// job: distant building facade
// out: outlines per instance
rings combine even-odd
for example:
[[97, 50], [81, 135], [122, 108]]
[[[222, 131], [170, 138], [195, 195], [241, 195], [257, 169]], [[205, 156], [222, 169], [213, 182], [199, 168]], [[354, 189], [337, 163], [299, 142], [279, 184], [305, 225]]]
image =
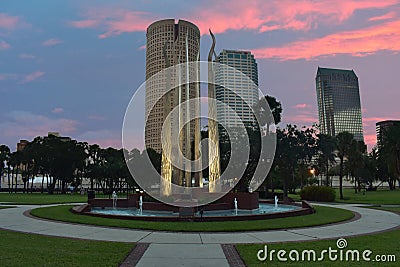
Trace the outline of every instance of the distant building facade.
[[335, 136], [341, 132], [347, 131], [354, 135], [355, 140], [364, 141], [363, 133], [361, 107], [360, 98], [358, 78], [353, 70], [349, 70], [325, 68], [318, 67], [316, 78], [316, 88], [320, 128], [322, 133], [332, 136]]
[[21, 151], [28, 145], [29, 141], [27, 140], [20, 140], [17, 144], [16, 149], [17, 147], [17, 151]]
[[[216, 99], [229, 106], [238, 116], [245, 125], [253, 125], [256, 121], [256, 120], [251, 108], [257, 103], [259, 98], [258, 87], [258, 67], [253, 54], [249, 51], [223, 50], [218, 56], [216, 62], [227, 65], [235, 69], [221, 67], [216, 69], [215, 82], [216, 80]], [[217, 102], [217, 118], [219, 122], [228, 126], [238, 126], [240, 123], [235, 119], [235, 115], [220, 103]], [[249, 80], [241, 75], [239, 76], [237, 71], [241, 72], [249, 78]], [[234, 90], [241, 95], [239, 96], [233, 92], [230, 90]]]
[[389, 130], [390, 127], [395, 126], [400, 126], [400, 120], [384, 120], [386, 121], [381, 121], [376, 123], [377, 144], [379, 148], [380, 147], [381, 147], [385, 139], [385, 131]]

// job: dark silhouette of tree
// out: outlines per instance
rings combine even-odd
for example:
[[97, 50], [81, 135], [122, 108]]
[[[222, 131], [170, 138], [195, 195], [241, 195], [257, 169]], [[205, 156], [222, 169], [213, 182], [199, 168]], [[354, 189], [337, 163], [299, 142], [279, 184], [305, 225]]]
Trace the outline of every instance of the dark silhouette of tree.
[[337, 144], [337, 154], [336, 154], [340, 161], [339, 174], [339, 180], [340, 200], [344, 199], [343, 196], [343, 186], [344, 166], [344, 159], [348, 157], [350, 152], [350, 147], [352, 143], [353, 138], [353, 134], [352, 134], [348, 132], [341, 132], [336, 136]]
[[[276, 98], [272, 96], [267, 95], [264, 99], [259, 100], [254, 109], [260, 119], [259, 124], [262, 126], [266, 126], [267, 135], [269, 132], [270, 125], [274, 124], [276, 125], [280, 123], [281, 121], [282, 106], [280, 102], [276, 100]], [[270, 109], [271, 113], [267, 111]], [[268, 102], [268, 106], [266, 105]]]
[[390, 189], [393, 190], [395, 189], [395, 185], [396, 179], [399, 183], [400, 188], [400, 125], [396, 124], [384, 130], [382, 134], [383, 140], [382, 145], [379, 152], [382, 164], [386, 163], [387, 167], [388, 181]]
[[[5, 173], [6, 167], [8, 164], [10, 157], [11, 153], [9, 147], [5, 145], [0, 145], [0, 179], [2, 178], [4, 173]], [[8, 176], [8, 183], [10, 183], [9, 178], [9, 173]]]
[[325, 181], [325, 185], [328, 186], [330, 185], [329, 172], [329, 165], [336, 163], [335, 159], [336, 141], [335, 137], [334, 137], [321, 133], [317, 135], [318, 158], [320, 160], [321, 166], [320, 165], [321, 169], [322, 172], [322, 169], [326, 176]]
[[348, 159], [346, 165], [346, 171], [350, 174], [354, 181], [354, 186], [355, 192], [356, 194], [361, 187], [361, 180], [363, 170], [365, 166], [365, 160], [367, 147], [363, 141], [358, 141], [353, 139], [349, 150]]

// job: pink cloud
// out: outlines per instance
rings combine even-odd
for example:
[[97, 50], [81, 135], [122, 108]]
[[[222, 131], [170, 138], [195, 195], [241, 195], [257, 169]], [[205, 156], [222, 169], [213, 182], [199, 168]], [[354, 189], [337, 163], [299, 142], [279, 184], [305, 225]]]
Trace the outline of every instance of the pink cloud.
[[6, 42], [2, 40], [0, 42], [0, 50], [5, 50], [11, 48], [11, 45]]
[[49, 39], [43, 42], [42, 45], [45, 46], [52, 46], [57, 45], [63, 43], [63, 41], [59, 39], [58, 39], [53, 38]]
[[[358, 10], [387, 8], [399, 2], [394, 0], [382, 1], [347, 1], [343, 0], [335, 1], [326, 0], [320, 1], [301, 0], [290, 3], [286, 1], [273, 1], [251, 0], [249, 1], [215, 1], [210, 5], [205, 4], [193, 11], [188, 17], [198, 25], [203, 35], [208, 32], [208, 28], [212, 29], [214, 33], [222, 33], [229, 30], [256, 30], [260, 32], [279, 30], [285, 30], [306, 31], [316, 27], [320, 24], [338, 24], [348, 19]], [[212, 6], [212, 8], [207, 8], [207, 6]]]
[[309, 107], [309, 105], [304, 103], [303, 104], [299, 104], [295, 105], [295, 108], [299, 109], [303, 109]]
[[[358, 10], [375, 9], [380, 9], [389, 7], [399, 3], [395, 0], [382, 0], [384, 1], [370, 0], [361, 1], [355, 0], [340, 0], [336, 1], [326, 0], [315, 1], [309, 0], [299, 0], [294, 3], [289, 3], [286, 1], [267, 1], [261, 0], [233, 1], [223, 0], [221, 1], [208, 1], [196, 7], [191, 11], [187, 12], [187, 19], [193, 22], [200, 28], [201, 34], [207, 34], [210, 27], [214, 33], [221, 33], [231, 30], [255, 30], [259, 32], [263, 32], [277, 30], [283, 30], [306, 31], [316, 27], [320, 24], [328, 24], [326, 25], [339, 24], [348, 19]], [[147, 12], [107, 8], [109, 9], [93, 8], [84, 13], [81, 20], [73, 21], [68, 23], [75, 28], [93, 28], [105, 31], [99, 35], [99, 38], [107, 38], [129, 32], [145, 31], [148, 25], [152, 23], [159, 16], [153, 15]], [[175, 14], [179, 17], [182, 14]]]
[[69, 24], [74, 27], [79, 28], [98, 28], [105, 31], [97, 36], [101, 39], [119, 35], [123, 33], [143, 31], [147, 28], [147, 26], [153, 22], [154, 20], [149, 13], [145, 12], [124, 10], [122, 9], [91, 9], [82, 16], [86, 17], [82, 20], [75, 21], [71, 21]]
[[384, 117], [366, 117], [362, 119], [364, 123], [365, 122], [377, 122], [381, 121], [390, 120], [394, 118]]
[[24, 20], [17, 16], [11, 16], [7, 14], [3, 13], [0, 13], [0, 29], [11, 30], [17, 29], [17, 28], [30, 26], [31, 25], [27, 23], [23, 21]]
[[77, 121], [63, 118], [57, 119], [51, 119], [45, 116], [31, 113], [26, 111], [13, 111], [4, 115], [4, 119], [0, 123], [0, 132], [2, 132], [2, 137], [10, 141], [8, 143], [14, 142], [20, 139], [25, 139], [32, 140], [34, 137], [47, 135], [48, 131], [55, 131], [60, 132], [64, 134], [71, 134], [76, 132], [79, 123]]
[[25, 76], [20, 83], [22, 84], [31, 82], [39, 78], [45, 74], [46, 73], [41, 71], [38, 71], [31, 73]]
[[368, 21], [378, 21], [392, 19], [392, 18], [396, 18], [397, 16], [396, 12], [389, 12], [381, 16], [378, 16], [370, 18]]
[[367, 146], [368, 146], [368, 150], [371, 150], [372, 148], [377, 142], [376, 134], [368, 134], [364, 135], [364, 141]]
[[64, 111], [63, 108], [57, 107], [55, 108], [51, 111], [52, 113], [57, 114], [62, 113]]
[[145, 50], [146, 49], [146, 45], [143, 45], [137, 48], [139, 49], [136, 49], [140, 51], [141, 50]]
[[388, 120], [395, 120], [399, 118], [391, 117], [363, 117], [362, 120], [363, 124], [365, 127], [369, 127], [375, 131], [375, 127], [377, 122]]
[[296, 41], [280, 47], [261, 48], [252, 50], [256, 57], [261, 58], [270, 58], [282, 60], [289, 60], [304, 59], [309, 60], [317, 57], [338, 54], [350, 54], [356, 56], [363, 56], [375, 53], [382, 50], [395, 51], [400, 51], [400, 20], [398, 20], [359, 30], [341, 32], [325, 36], [325, 37], [302, 41]]
[[89, 143], [90, 144], [98, 144], [102, 147], [104, 148], [109, 147], [120, 148], [122, 147], [122, 143], [121, 134], [120, 132], [111, 131], [107, 129], [103, 129], [99, 130], [92, 130], [85, 132], [81, 134], [77, 137], [77, 140], [85, 141]]

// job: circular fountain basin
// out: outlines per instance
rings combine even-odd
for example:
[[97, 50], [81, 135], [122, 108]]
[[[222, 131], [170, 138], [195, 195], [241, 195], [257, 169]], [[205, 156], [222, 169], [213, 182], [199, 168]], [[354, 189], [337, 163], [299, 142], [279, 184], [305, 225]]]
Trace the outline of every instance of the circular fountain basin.
[[[208, 221], [237, 220], [246, 220], [288, 217], [309, 214], [313, 212], [309, 210], [296, 205], [286, 205], [280, 204], [276, 207], [274, 204], [264, 203], [259, 203], [259, 208], [252, 210], [237, 210], [237, 215], [235, 209], [226, 210], [204, 211], [202, 217], [199, 211], [195, 212], [194, 216], [190, 217], [190, 220], [199, 221], [203, 220]], [[175, 221], [182, 220], [178, 212], [166, 211], [156, 211], [144, 209], [141, 213], [138, 208], [106, 208], [92, 207], [90, 212], [86, 212], [86, 214], [96, 216], [125, 219], [148, 220], [171, 221]]]

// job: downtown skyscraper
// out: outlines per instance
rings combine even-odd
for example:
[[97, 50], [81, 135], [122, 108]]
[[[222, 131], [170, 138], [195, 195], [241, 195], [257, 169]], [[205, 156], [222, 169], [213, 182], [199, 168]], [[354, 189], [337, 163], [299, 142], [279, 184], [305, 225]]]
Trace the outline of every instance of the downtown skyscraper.
[[[193, 167], [190, 158], [198, 159], [201, 155], [198, 147], [200, 143], [200, 120], [198, 115], [200, 111], [200, 105], [199, 101], [200, 93], [199, 85], [196, 81], [199, 75], [198, 65], [191, 63], [199, 60], [200, 42], [200, 32], [197, 26], [187, 21], [180, 20], [176, 24], [174, 19], [167, 19], [154, 22], [147, 28], [146, 39], [146, 84], [145, 107], [145, 146], [162, 154], [161, 166], [160, 195], [169, 196], [175, 191], [171, 185], [191, 187], [194, 177], [196, 185], [200, 185], [202, 181], [201, 172], [192, 171]], [[190, 99], [199, 104], [191, 104]], [[191, 116], [196, 119], [190, 120]], [[172, 162], [177, 158], [177, 162]], [[187, 158], [189, 161], [182, 160]]]
[[[147, 28], [146, 37], [146, 80], [168, 67], [187, 62], [197, 61], [199, 57], [200, 41], [200, 32], [197, 26], [188, 21], [180, 20], [176, 24], [174, 19], [165, 19], [153, 23]], [[146, 83], [146, 98], [145, 103], [146, 115], [145, 142], [146, 148], [151, 148], [160, 153], [162, 149], [161, 142], [161, 130], [166, 117], [171, 110], [178, 105], [178, 99], [186, 100], [186, 92], [189, 92], [189, 98], [198, 97], [200, 93], [198, 88], [194, 85], [182, 85], [179, 89], [171, 91], [171, 100], [167, 103], [166, 98], [158, 99], [164, 94], [166, 86], [166, 81], [162, 79], [156, 81], [152, 80]], [[191, 136], [193, 136], [195, 126], [191, 123], [193, 127], [190, 128]], [[180, 82], [173, 80], [170, 83], [175, 84]], [[183, 149], [187, 148], [183, 143]], [[173, 75], [173, 79], [178, 75]]]
[[318, 107], [320, 129], [322, 133], [332, 136], [335, 136], [341, 132], [347, 131], [354, 135], [354, 139], [361, 141], [364, 141], [363, 134], [362, 119], [360, 98], [358, 78], [353, 70], [349, 70], [325, 68], [318, 67], [316, 78], [316, 88]]
[[[231, 126], [238, 126], [241, 122], [248, 126], [256, 124], [255, 117], [251, 109], [257, 103], [259, 95], [258, 90], [258, 69], [256, 61], [253, 55], [249, 51], [223, 50], [218, 56], [216, 62], [227, 65], [233, 68], [217, 68], [215, 80], [216, 82], [216, 99], [229, 106], [234, 112], [231, 112], [220, 103], [217, 103], [217, 118], [219, 123]], [[237, 114], [241, 121], [235, 120], [235, 112]], [[232, 92], [233, 89], [236, 93]]]

